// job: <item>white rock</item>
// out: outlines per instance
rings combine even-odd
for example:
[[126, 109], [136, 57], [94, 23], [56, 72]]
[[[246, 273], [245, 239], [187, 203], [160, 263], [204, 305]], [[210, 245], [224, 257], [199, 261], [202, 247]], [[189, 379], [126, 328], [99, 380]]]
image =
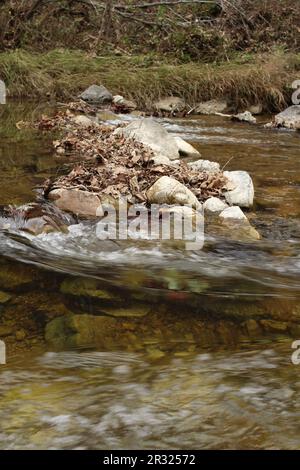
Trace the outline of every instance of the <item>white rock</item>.
[[284, 127], [290, 129], [296, 129], [300, 130], [300, 105], [293, 105], [295, 106], [291, 106], [284, 111], [275, 116], [275, 126], [280, 127]]
[[151, 148], [156, 154], [167, 156], [171, 161], [179, 158], [178, 146], [174, 137], [168, 133], [166, 129], [154, 120], [150, 118], [146, 118], [134, 121], [125, 127], [116, 129], [115, 134], [122, 135], [127, 138], [131, 138]]
[[72, 119], [75, 124], [80, 126], [83, 127], [88, 127], [94, 124], [94, 123], [91, 119], [86, 116], [82, 115], [77, 115]]
[[153, 107], [157, 110], [159, 111], [168, 112], [179, 112], [185, 109], [185, 102], [181, 98], [170, 96], [172, 97], [167, 97], [155, 103]]
[[175, 179], [167, 176], [163, 176], [156, 181], [147, 192], [147, 199], [150, 204], [165, 204], [190, 205], [197, 209], [201, 208], [202, 206], [193, 193], [181, 183]]
[[179, 164], [180, 164], [180, 160], [171, 160], [167, 157], [166, 156], [157, 154], [151, 160], [152, 164], [157, 166], [158, 165], [162, 165], [171, 166], [173, 167]]
[[200, 158], [201, 156], [200, 152], [196, 149], [190, 144], [184, 140], [180, 137], [179, 136], [175, 136], [175, 140], [178, 146], [179, 153], [181, 156], [188, 157], [196, 157]]
[[253, 205], [254, 197], [254, 186], [251, 178], [249, 174], [245, 171], [225, 171], [224, 175], [228, 180], [230, 190], [225, 193], [225, 197], [228, 204], [232, 206], [237, 205], [237, 206], [249, 208]]
[[219, 216], [222, 219], [228, 219], [242, 221], [248, 221], [247, 217], [245, 215], [241, 209], [237, 206], [231, 206], [233, 207], [229, 207], [222, 211]]
[[228, 206], [225, 202], [220, 199], [216, 197], [212, 197], [208, 199], [203, 205], [204, 210], [210, 212], [221, 212], [225, 210]]
[[188, 165], [192, 170], [200, 171], [204, 171], [208, 173], [216, 173], [220, 171], [220, 167], [219, 163], [215, 162], [212, 162], [208, 160], [199, 159], [199, 160], [193, 162], [189, 162]]
[[223, 113], [227, 110], [228, 105], [226, 101], [216, 100], [211, 100], [209, 101], [203, 102], [198, 104], [195, 108], [194, 113], [197, 114], [212, 115], [218, 113]]
[[256, 119], [249, 111], [245, 111], [245, 112], [237, 114], [232, 117], [232, 119], [237, 121], [246, 122], [254, 124], [256, 123]]
[[251, 114], [256, 115], [262, 114], [263, 110], [263, 107], [261, 103], [259, 103], [254, 105], [253, 105], [248, 108], [250, 109], [248, 109]]

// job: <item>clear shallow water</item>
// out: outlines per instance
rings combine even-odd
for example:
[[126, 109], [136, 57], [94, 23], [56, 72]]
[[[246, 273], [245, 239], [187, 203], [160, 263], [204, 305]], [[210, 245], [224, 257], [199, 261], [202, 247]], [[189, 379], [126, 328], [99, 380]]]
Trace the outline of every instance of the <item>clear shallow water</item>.
[[[291, 364], [290, 340], [284, 343], [262, 337], [259, 343], [243, 339], [238, 346], [230, 339], [222, 352], [217, 341], [197, 342], [197, 320], [208, 319], [213, 330], [215, 321], [226, 316], [232, 321], [250, 311], [256, 314], [256, 302], [266, 299], [268, 312], [278, 305], [282, 311], [278, 320], [289, 320], [289, 304], [299, 306], [300, 286], [300, 195], [299, 134], [267, 131], [262, 128], [232, 123], [221, 118], [202, 117], [198, 119], [162, 121], [169, 130], [187, 139], [197, 147], [204, 158], [217, 161], [229, 170], [242, 169], [251, 172], [256, 188], [256, 205], [250, 219], [264, 237], [260, 242], [241, 243], [208, 234], [203, 251], [187, 252], [180, 245], [149, 242], [100, 243], [93, 224], [84, 222], [70, 227], [69, 234], [56, 233], [34, 237], [24, 233], [3, 230], [0, 235], [0, 337], [5, 339], [8, 349], [8, 366], [0, 366], [0, 441], [3, 448], [299, 448], [298, 367]], [[73, 292], [66, 294], [61, 286], [71, 273], [81, 286], [84, 279], [99, 280], [100, 285], [112, 287], [125, 307], [128, 303], [128, 291], [142, 296], [142, 300], [154, 305], [155, 318], [146, 317], [137, 325], [125, 318], [120, 325], [123, 329], [113, 342], [80, 351], [65, 345], [60, 352], [45, 341], [45, 327], [52, 319], [71, 312], [98, 315], [98, 304], [102, 302]], [[33, 187], [64, 169], [53, 158], [51, 144], [52, 136], [27, 130], [16, 131], [15, 122], [35, 117], [48, 110], [47, 106], [15, 105], [0, 108], [0, 205], [27, 203], [35, 199]], [[11, 299], [1, 304], [1, 291]], [[25, 351], [36, 347], [41, 351], [32, 355]]]

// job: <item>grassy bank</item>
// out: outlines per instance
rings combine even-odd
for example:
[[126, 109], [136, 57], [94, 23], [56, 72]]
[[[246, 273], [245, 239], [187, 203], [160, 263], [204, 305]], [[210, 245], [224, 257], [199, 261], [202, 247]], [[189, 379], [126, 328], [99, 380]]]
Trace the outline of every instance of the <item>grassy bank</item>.
[[293, 80], [300, 77], [300, 54], [286, 54], [280, 51], [265, 55], [245, 55], [237, 57], [232, 61], [219, 64], [189, 63], [175, 65], [151, 56], [114, 56], [96, 57], [80, 51], [56, 50], [38, 54], [20, 50], [0, 53], [0, 78], [5, 81], [9, 91], [9, 97], [40, 99], [54, 98], [60, 100], [71, 99], [86, 87], [93, 83], [104, 84], [114, 93], [123, 94], [130, 99], [134, 99], [141, 108], [146, 108], [156, 99], [163, 96], [175, 94], [185, 98], [190, 107], [200, 101], [216, 98], [227, 97], [235, 107], [243, 107], [261, 100], [266, 110], [276, 111], [289, 103], [292, 91], [291, 86]]

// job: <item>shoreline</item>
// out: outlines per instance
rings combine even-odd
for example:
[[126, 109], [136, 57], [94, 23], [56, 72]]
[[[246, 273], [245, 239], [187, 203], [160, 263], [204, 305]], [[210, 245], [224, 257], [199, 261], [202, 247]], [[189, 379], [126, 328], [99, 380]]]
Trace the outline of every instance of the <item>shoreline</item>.
[[0, 53], [0, 77], [6, 84], [8, 91], [8, 99], [52, 99], [63, 100], [75, 98], [80, 92], [93, 83], [101, 83], [114, 93], [122, 94], [128, 99], [135, 101], [139, 109], [149, 110], [154, 102], [162, 97], [174, 95], [183, 98], [191, 109], [199, 102], [214, 99], [227, 99], [233, 110], [240, 110], [260, 102], [266, 113], [273, 113], [281, 110], [289, 105], [293, 91], [292, 82], [299, 77], [300, 63], [300, 55], [280, 52], [264, 55], [254, 55], [247, 59], [242, 55], [233, 61], [216, 64], [208, 64], [199, 62], [174, 65], [168, 62], [158, 60], [149, 65], [146, 60], [146, 56], [113, 56], [93, 57], [85, 52], [56, 49], [46, 53], [32, 53], [22, 50]]

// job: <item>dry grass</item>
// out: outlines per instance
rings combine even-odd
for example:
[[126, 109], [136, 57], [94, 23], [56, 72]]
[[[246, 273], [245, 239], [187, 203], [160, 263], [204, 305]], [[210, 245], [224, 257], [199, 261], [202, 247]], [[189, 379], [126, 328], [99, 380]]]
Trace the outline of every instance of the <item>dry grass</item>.
[[295, 78], [299, 78], [300, 56], [279, 51], [266, 55], [241, 57], [233, 62], [217, 65], [211, 64], [191, 63], [176, 65], [159, 62], [149, 66], [144, 56], [100, 57], [93, 57], [81, 51], [55, 50], [42, 54], [35, 54], [20, 50], [0, 54], [0, 78], [6, 82], [10, 97], [40, 99], [54, 98], [60, 100], [73, 98], [83, 89], [93, 83], [103, 84], [116, 94], [123, 94], [127, 97], [136, 101], [140, 108], [148, 108], [153, 101], [166, 95], [177, 95], [183, 97], [191, 107], [197, 102], [214, 98], [227, 97], [235, 107], [242, 107], [260, 101], [264, 103], [266, 109], [273, 111], [283, 108], [290, 100], [292, 83]]

